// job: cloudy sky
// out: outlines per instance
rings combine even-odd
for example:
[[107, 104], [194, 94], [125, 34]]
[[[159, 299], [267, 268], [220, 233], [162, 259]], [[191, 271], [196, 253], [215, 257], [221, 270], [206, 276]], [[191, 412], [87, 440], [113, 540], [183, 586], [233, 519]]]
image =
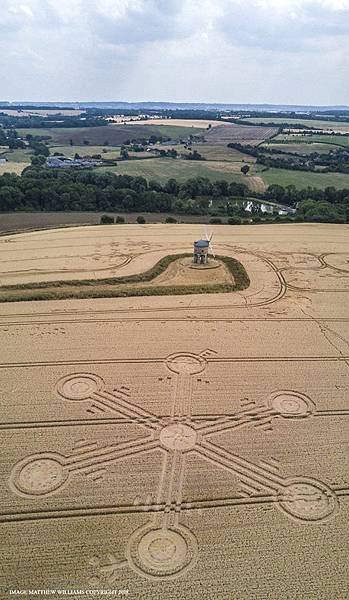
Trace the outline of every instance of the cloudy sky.
[[141, 100], [248, 103], [329, 104], [349, 104], [349, 0], [0, 0], [0, 100], [64, 101]]

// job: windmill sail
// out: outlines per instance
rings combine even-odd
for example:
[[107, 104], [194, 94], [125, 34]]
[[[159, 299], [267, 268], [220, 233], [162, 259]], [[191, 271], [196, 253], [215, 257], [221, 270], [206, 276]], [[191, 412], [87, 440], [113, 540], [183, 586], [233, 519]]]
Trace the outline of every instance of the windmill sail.
[[214, 258], [215, 258], [215, 254], [213, 249], [212, 240], [213, 236], [213, 232], [212, 231], [210, 235], [208, 232], [207, 225], [205, 225], [205, 237], [206, 239], [209, 243], [209, 248], [211, 253], [213, 257]]
[[212, 233], [211, 236], [209, 240], [209, 248], [213, 257], [214, 258], [215, 258], [215, 254], [213, 248], [213, 246], [211, 242], [213, 235]]

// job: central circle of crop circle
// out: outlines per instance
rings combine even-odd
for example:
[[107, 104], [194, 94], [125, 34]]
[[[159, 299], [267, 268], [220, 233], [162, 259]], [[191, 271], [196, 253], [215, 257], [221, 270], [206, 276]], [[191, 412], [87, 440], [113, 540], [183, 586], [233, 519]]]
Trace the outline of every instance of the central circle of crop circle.
[[138, 546], [138, 554], [145, 567], [156, 569], [163, 573], [181, 568], [185, 563], [188, 551], [186, 540], [177, 532], [170, 529], [158, 529], [147, 532], [140, 540]]
[[165, 537], [159, 537], [153, 541], [149, 544], [148, 549], [150, 555], [153, 559], [162, 563], [170, 561], [174, 556], [176, 552], [176, 546], [174, 542], [170, 539]]
[[191, 531], [184, 527], [179, 525], [174, 527], [163, 527], [154, 529], [144, 526], [134, 532], [129, 541], [126, 553], [129, 565], [139, 573], [140, 575], [159, 580], [172, 579], [181, 575], [194, 564], [197, 554], [198, 549], [196, 540]]
[[175, 354], [168, 357], [166, 363], [167, 367], [172, 371], [178, 374], [185, 375], [193, 375], [198, 373], [204, 370], [206, 365], [205, 359], [200, 356], [188, 353], [178, 353], [180, 354]]
[[160, 435], [160, 441], [165, 448], [172, 450], [187, 450], [191, 449], [195, 446], [197, 439], [197, 434], [195, 430], [191, 427], [184, 424], [177, 423], [168, 425], [161, 430]]
[[16, 490], [27, 495], [37, 495], [51, 493], [60, 487], [65, 481], [68, 475], [60, 461], [49, 456], [42, 455], [41, 457], [34, 458], [23, 464], [23, 462], [18, 464], [13, 471], [11, 480]]

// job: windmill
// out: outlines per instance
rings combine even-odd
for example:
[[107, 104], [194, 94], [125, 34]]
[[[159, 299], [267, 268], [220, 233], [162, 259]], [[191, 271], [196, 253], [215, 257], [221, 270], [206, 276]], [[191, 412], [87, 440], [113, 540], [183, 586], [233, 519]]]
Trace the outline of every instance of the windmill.
[[205, 229], [205, 239], [201, 239], [194, 242], [193, 262], [197, 264], [208, 264], [208, 256], [209, 250], [215, 259], [215, 255], [212, 244], [213, 232], [209, 235], [206, 226]]

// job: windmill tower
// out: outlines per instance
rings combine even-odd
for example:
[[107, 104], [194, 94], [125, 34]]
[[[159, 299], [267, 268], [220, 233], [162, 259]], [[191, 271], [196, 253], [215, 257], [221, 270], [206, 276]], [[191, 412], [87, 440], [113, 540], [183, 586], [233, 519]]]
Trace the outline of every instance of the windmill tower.
[[211, 241], [213, 237], [213, 232], [209, 235], [205, 227], [205, 239], [200, 239], [194, 242], [193, 259], [194, 264], [207, 264], [208, 262], [209, 251], [211, 251], [212, 256], [215, 257]]

